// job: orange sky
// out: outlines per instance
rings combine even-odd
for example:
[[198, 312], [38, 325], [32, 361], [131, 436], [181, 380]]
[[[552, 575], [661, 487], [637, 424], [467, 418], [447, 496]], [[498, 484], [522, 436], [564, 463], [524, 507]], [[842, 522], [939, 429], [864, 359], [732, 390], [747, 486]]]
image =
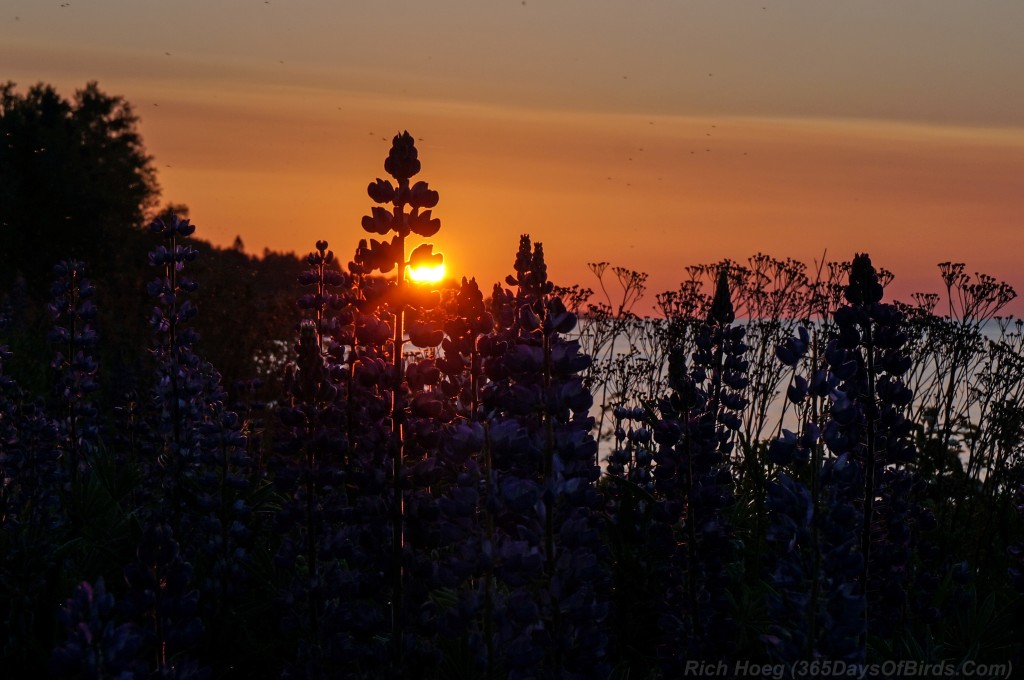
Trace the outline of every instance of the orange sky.
[[733, 3], [658, 1], [379, 2], [355, 9], [317, 0], [134, 3], [107, 1], [41, 4], [36, 0], [7, 0], [0, 16], [0, 76], [20, 83], [51, 82], [68, 95], [88, 79], [134, 103], [148, 150], [155, 157], [164, 200], [188, 204], [202, 236], [225, 246], [240, 234], [250, 252], [272, 249], [306, 252], [319, 237], [347, 257], [363, 235], [358, 223], [371, 204], [364, 187], [379, 175], [393, 134], [406, 128], [418, 139], [424, 179], [440, 193], [441, 232], [432, 240], [446, 255], [450, 271], [493, 283], [509, 271], [520, 232], [544, 243], [553, 279], [590, 284], [586, 263], [601, 260], [649, 272], [651, 293], [674, 287], [684, 266], [763, 252], [780, 257], [848, 259], [859, 250], [896, 274], [895, 293], [939, 289], [936, 262], [954, 259], [1024, 289], [1019, 261], [1024, 235], [1024, 49], [1014, 27], [1024, 26], [1024, 3], [946, 1]]

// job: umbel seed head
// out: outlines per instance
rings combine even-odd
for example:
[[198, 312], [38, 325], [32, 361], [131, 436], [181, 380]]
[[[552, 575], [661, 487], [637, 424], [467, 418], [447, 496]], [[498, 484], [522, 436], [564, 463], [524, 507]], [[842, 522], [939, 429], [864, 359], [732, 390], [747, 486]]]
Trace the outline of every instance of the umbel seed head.
[[393, 139], [392, 147], [384, 164], [385, 170], [397, 180], [407, 180], [417, 174], [421, 167], [418, 158], [418, 153], [415, 147], [413, 138], [406, 130], [397, 135]]

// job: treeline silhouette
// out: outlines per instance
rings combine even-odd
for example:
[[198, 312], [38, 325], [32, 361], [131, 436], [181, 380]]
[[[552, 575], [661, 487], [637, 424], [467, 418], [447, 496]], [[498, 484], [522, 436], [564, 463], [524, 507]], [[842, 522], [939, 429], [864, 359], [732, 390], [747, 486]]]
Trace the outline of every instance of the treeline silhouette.
[[[37, 84], [21, 94], [11, 82], [0, 85], [0, 285], [13, 324], [7, 342], [15, 352], [10, 366], [24, 386], [40, 391], [47, 382], [48, 348], [44, 340], [51, 321], [46, 308], [54, 265], [67, 258], [89, 263], [90, 280], [102, 291], [104, 302], [94, 323], [105, 339], [97, 353], [109, 395], [140, 390], [149, 370], [146, 356], [137, 351], [148, 342], [147, 319], [152, 306], [144, 291], [153, 271], [146, 258], [153, 243], [145, 228], [155, 216], [171, 212], [187, 218], [188, 208], [170, 203], [158, 209], [160, 190], [152, 157], [146, 153], [134, 110], [123, 98], [105, 94], [92, 82], [68, 100], [60, 96], [51, 85]], [[219, 248], [197, 239], [192, 245], [201, 255], [194, 268], [205, 284], [194, 296], [204, 312], [194, 320], [203, 353], [217, 365], [230, 392], [237, 381], [248, 381], [259, 374], [256, 359], [281, 355], [279, 343], [289, 341], [300, 318], [289, 289], [304, 266], [300, 257], [266, 250], [261, 256], [247, 254], [239, 237], [232, 248]], [[239, 320], [233, 328], [222, 323], [230, 317]]]

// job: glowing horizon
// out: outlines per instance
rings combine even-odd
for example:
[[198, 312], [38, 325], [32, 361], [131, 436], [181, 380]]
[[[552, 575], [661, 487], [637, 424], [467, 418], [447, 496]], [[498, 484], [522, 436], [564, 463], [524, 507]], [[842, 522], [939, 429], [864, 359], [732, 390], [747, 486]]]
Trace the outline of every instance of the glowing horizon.
[[[764, 2], [727, 7], [715, 2], [620, 4], [605, 0], [480, 5], [466, 0], [448, 0], [431, 9], [401, 0], [346, 8], [310, 0], [301, 9], [281, 3], [200, 2], [123, 7], [108, 0], [50, 8], [27, 0], [10, 0], [7, 21], [0, 21], [0, 60], [21, 90], [38, 81], [53, 83], [65, 97], [94, 78], [106, 93], [123, 95], [141, 116], [140, 130], [156, 164], [165, 202], [186, 203], [203, 239], [227, 247], [240, 235], [248, 251], [308, 252], [318, 238], [328, 238], [343, 255], [365, 236], [358, 224], [371, 205], [364, 187], [379, 175], [393, 135], [407, 128], [417, 139], [424, 180], [440, 193], [438, 245], [485, 287], [509, 274], [520, 232], [543, 243], [553, 281], [593, 286], [586, 262], [603, 261], [649, 273], [648, 294], [676, 288], [687, 265], [746, 258], [760, 251], [779, 258], [848, 260], [859, 251], [896, 274], [891, 294], [905, 299], [914, 291], [940, 291], [937, 262], [955, 260], [1024, 289], [1018, 254], [1023, 251], [1024, 91], [1006, 86], [1024, 77], [1024, 47], [1013, 28], [1024, 24], [1024, 3], [995, 0], [983, 12], [951, 0], [894, 4], [878, 0], [840, 4]], [[375, 45], [380, 26], [390, 26], [389, 43], [416, 46], [416, 58]]]

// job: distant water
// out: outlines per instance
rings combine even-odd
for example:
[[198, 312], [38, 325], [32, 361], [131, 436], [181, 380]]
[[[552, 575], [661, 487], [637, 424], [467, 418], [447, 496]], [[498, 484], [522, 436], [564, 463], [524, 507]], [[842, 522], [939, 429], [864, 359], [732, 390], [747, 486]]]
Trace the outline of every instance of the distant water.
[[[778, 393], [773, 401], [769, 403], [765, 416], [766, 426], [762, 433], [762, 439], [773, 439], [779, 430], [781, 419], [781, 427], [795, 431], [801, 427], [797, 417], [796, 409], [790, 404], [783, 413], [785, 402], [785, 392], [789, 383], [788, 375], [784, 375], [782, 381], [777, 387]], [[599, 442], [600, 456], [602, 460], [614, 449], [614, 439], [608, 435], [614, 431], [614, 420], [609, 411], [605, 417], [603, 431], [604, 439]], [[992, 319], [983, 323], [979, 329], [985, 341], [994, 342], [1000, 338], [1001, 330], [998, 320]], [[612, 345], [612, 356], [626, 356], [644, 351], [642, 348], [630, 345], [624, 338], [617, 338]], [[599, 387], [594, 394], [594, 404], [590, 411], [597, 424], [591, 433], [597, 438], [601, 420], [601, 391]], [[1011, 322], [1006, 332], [1011, 333], [1017, 332], [1017, 326]], [[613, 397], [609, 404], [609, 409], [617, 404]], [[973, 415], [976, 420], [980, 413], [975, 409]], [[667, 373], [667, 365], [662, 367]]]

